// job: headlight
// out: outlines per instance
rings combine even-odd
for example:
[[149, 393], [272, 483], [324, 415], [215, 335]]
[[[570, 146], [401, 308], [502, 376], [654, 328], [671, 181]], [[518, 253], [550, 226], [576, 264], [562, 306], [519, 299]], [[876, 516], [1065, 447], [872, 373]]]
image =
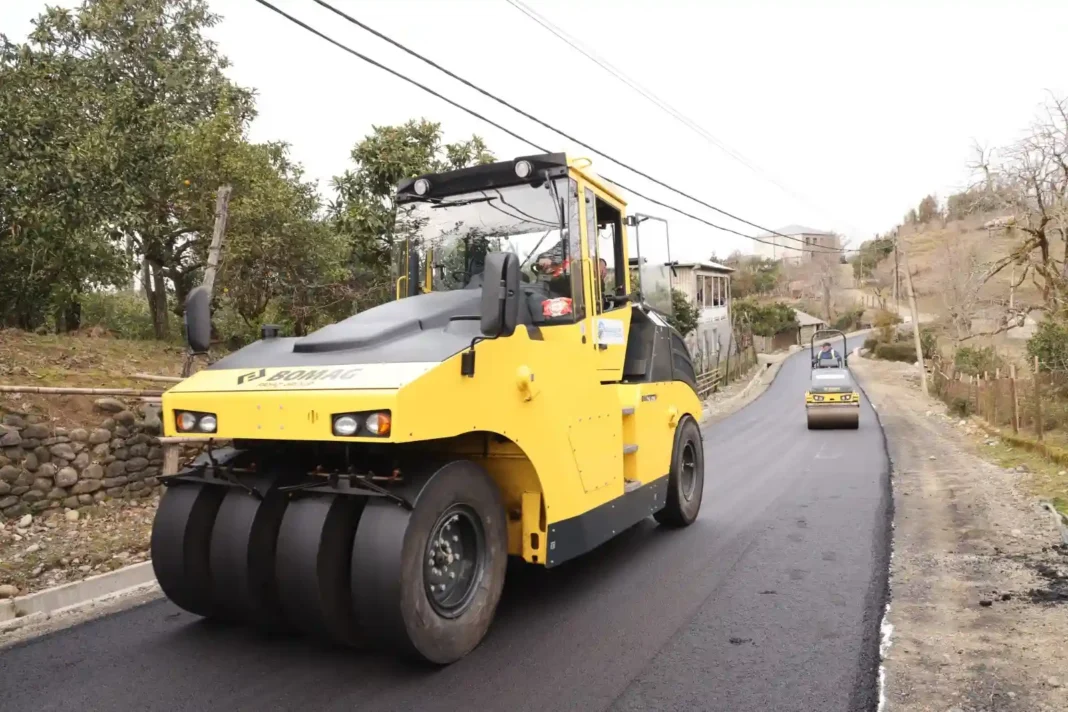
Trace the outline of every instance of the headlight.
[[528, 178], [532, 172], [532, 166], [530, 162], [522, 159], [515, 164], [515, 172], [518, 177], [522, 179]]
[[813, 398], [814, 401], [823, 401], [824, 397], [821, 395], [814, 395]]
[[424, 178], [420, 178], [414, 182], [414, 191], [417, 195], [422, 196], [426, 195], [430, 189], [430, 184], [428, 180]]
[[348, 414], [335, 418], [333, 426], [334, 434], [341, 436], [352, 436], [357, 432], [359, 425], [355, 417]]
[[844, 394], [840, 397], [842, 401], [850, 401], [852, 396], [850, 395], [852, 394]]
[[188, 411], [175, 411], [177, 431], [184, 433], [200, 432], [205, 433], [215, 433], [218, 427], [217, 416], [211, 413]]
[[367, 429], [371, 434], [380, 436], [389, 435], [391, 423], [390, 414], [383, 412], [376, 412], [367, 416], [366, 421], [366, 425]]
[[391, 415], [389, 411], [364, 412], [336, 414], [332, 415], [333, 431], [334, 436], [349, 437], [385, 437], [389, 435], [391, 430]]

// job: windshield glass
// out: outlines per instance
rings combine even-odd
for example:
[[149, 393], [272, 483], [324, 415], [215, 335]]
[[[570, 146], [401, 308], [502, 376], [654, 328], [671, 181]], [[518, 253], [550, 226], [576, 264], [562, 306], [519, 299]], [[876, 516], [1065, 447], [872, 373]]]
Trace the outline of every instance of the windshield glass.
[[420, 263], [419, 280], [425, 279], [429, 250], [432, 291], [481, 287], [485, 255], [492, 251], [511, 251], [519, 257], [523, 282], [550, 282], [569, 270], [568, 251], [564, 242], [567, 231], [562, 229], [567, 189], [567, 179], [559, 179], [537, 187], [525, 185], [473, 192], [430, 201], [405, 204], [398, 208], [396, 230], [397, 246], [394, 262], [394, 276], [407, 275], [405, 243], [406, 238], [418, 254]]

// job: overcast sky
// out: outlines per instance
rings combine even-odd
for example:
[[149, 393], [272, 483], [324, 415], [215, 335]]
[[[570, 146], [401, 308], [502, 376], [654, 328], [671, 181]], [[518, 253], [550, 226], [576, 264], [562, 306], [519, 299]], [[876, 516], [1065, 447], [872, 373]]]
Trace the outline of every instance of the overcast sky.
[[[855, 244], [891, 227], [929, 191], [945, 195], [966, 183], [972, 139], [995, 145], [1010, 142], [1024, 130], [1047, 91], [1068, 95], [1064, 50], [1068, 29], [1068, 1], [1012, 2], [750, 0], [746, 2], [659, 0], [524, 0], [526, 5], [689, 119], [757, 170], [746, 166], [633, 91], [504, 0], [331, 0], [337, 7], [588, 144], [712, 204], [771, 229], [793, 223], [842, 232]], [[330, 178], [350, 166], [349, 149], [373, 127], [423, 117], [442, 122], [448, 141], [479, 133], [502, 159], [535, 152], [517, 140], [334, 47], [251, 0], [209, 0], [224, 21], [210, 33], [233, 63], [232, 78], [257, 90], [259, 115], [252, 128], [253, 140], [284, 139], [327, 194]], [[637, 190], [749, 235], [760, 233], [657, 186], [494, 103], [307, 0], [274, 0], [276, 5], [340, 41], [407, 74], [546, 147], [594, 158], [594, 169]], [[671, 218], [673, 257], [700, 259], [753, 245], [633, 197], [630, 209]], [[1, 0], [0, 31], [20, 42], [45, 4], [38, 0]]]

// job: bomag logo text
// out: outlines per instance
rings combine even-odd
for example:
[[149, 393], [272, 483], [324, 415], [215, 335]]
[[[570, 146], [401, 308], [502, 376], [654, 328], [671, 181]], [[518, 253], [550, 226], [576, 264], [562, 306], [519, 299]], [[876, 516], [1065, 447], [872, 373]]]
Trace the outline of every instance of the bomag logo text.
[[264, 387], [281, 387], [293, 383], [299, 383], [325, 381], [342, 381], [351, 379], [361, 372], [363, 368], [342, 368], [328, 369], [293, 369], [281, 370], [265, 378], [266, 374], [265, 369], [254, 372], [245, 373], [238, 377], [237, 384], [241, 385], [254, 381], [258, 381], [257, 385]]

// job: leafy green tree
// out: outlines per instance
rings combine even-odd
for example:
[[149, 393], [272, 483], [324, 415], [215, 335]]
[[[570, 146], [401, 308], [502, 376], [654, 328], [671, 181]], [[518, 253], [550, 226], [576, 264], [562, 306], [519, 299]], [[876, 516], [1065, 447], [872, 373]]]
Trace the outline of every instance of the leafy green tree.
[[355, 167], [334, 178], [333, 185], [336, 196], [328, 207], [333, 228], [348, 241], [351, 289], [363, 293], [377, 284], [386, 287], [379, 290], [381, 299], [388, 298], [388, 278], [394, 240], [395, 205], [393, 200], [397, 184], [404, 179], [427, 173], [450, 170], [491, 162], [495, 159], [481, 138], [474, 136], [466, 141], [444, 144], [440, 124], [423, 119], [409, 121], [405, 125], [373, 127], [373, 131], [354, 147], [351, 154]]
[[77, 295], [92, 286], [122, 283], [128, 264], [115, 241], [116, 231], [109, 218], [121, 211], [122, 201], [98, 166], [118, 162], [122, 155], [99, 122], [108, 109], [104, 96], [84, 58], [48, 52], [35, 42], [15, 46], [0, 34], [0, 253], [3, 265], [0, 269], [0, 323], [32, 330], [43, 324], [49, 307], [56, 311], [58, 328], [77, 328]]
[[1037, 357], [1044, 370], [1068, 371], [1068, 316], [1062, 315], [1051, 315], [1039, 323], [1035, 333], [1027, 342], [1027, 353], [1032, 359]]
[[917, 209], [917, 218], [919, 222], [925, 224], [942, 217], [942, 212], [936, 196], [932, 194], [924, 197], [921, 201]]
[[753, 334], [768, 337], [774, 336], [785, 331], [798, 329], [799, 325], [796, 319], [796, 311], [787, 304], [780, 302], [775, 302], [771, 304], [760, 304], [750, 299], [740, 299], [733, 302], [732, 307], [734, 323], [740, 325], [747, 325]]
[[771, 294], [783, 282], [782, 265], [780, 261], [735, 253], [728, 258], [725, 264], [734, 268], [735, 272], [731, 276], [731, 293], [734, 298], [745, 298], [750, 296]]
[[108, 202], [120, 204], [106, 223], [127, 240], [143, 261], [146, 289], [158, 338], [170, 332], [167, 305], [168, 279], [175, 285], [179, 302], [192, 283], [192, 273], [201, 267], [192, 255], [211, 229], [205, 217], [219, 184], [225, 179], [225, 152], [241, 141], [254, 112], [252, 93], [233, 84], [224, 74], [228, 63], [202, 34], [218, 22], [204, 0], [85, 0], [75, 11], [51, 7], [37, 20], [29, 42], [38, 54], [52, 62], [80, 62], [82, 84], [67, 84], [61, 88], [75, 95], [74, 103], [89, 101], [77, 91], [98, 96], [96, 115], [91, 117], [95, 132], [106, 138], [107, 151], [92, 152], [86, 157], [100, 183], [110, 185]]
[[285, 143], [243, 144], [225, 155], [232, 164], [226, 170], [235, 176], [240, 175], [230, 207], [226, 244], [220, 273], [221, 301], [238, 313], [252, 334], [272, 302], [276, 302], [292, 333], [300, 335], [334, 313], [330, 308], [344, 301], [345, 269], [345, 243], [318, 214], [320, 206], [314, 183], [304, 182], [302, 168], [290, 161]]
[[863, 242], [855, 255], [850, 258], [853, 270], [854, 277], [859, 280], [871, 278], [880, 262], [893, 253], [894, 247], [894, 241], [892, 237], [883, 237], [877, 236], [873, 239]]
[[668, 319], [669, 324], [678, 331], [682, 336], [686, 336], [696, 330], [700, 314], [700, 310], [692, 304], [683, 292], [677, 289], [671, 289], [671, 296], [672, 312]]

